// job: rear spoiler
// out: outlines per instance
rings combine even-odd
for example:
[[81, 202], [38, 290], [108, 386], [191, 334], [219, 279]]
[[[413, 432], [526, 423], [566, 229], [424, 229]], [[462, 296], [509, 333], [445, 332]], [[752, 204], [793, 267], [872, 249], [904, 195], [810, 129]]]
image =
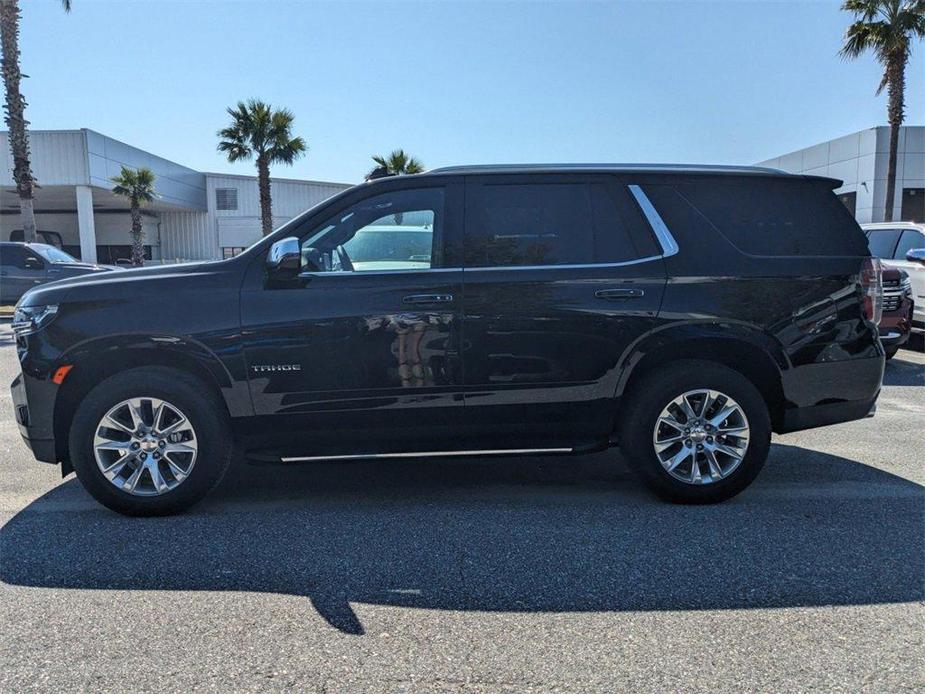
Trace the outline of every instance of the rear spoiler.
[[824, 185], [833, 190], [841, 187], [845, 184], [842, 180], [828, 177], [812, 175], [803, 175], [802, 178], [819, 183], [820, 185]]

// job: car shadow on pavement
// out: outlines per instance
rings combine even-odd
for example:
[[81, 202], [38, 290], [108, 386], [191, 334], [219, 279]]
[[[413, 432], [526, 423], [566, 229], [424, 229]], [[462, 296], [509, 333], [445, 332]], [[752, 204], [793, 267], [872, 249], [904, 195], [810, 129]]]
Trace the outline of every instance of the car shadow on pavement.
[[897, 357], [891, 360], [887, 361], [884, 372], [883, 381], [883, 386], [921, 386], [925, 385], [925, 364], [919, 362], [903, 359], [905, 355], [902, 351]]
[[792, 446], [774, 445], [768, 465], [753, 487], [728, 503], [712, 506], [675, 506], [656, 501], [635, 481], [616, 452], [571, 458], [316, 463], [294, 467], [237, 467], [210, 498], [183, 516], [152, 519], [127, 519], [99, 507], [72, 478], [29, 505], [0, 529], [0, 576], [7, 584], [76, 589], [253, 591], [306, 596], [329, 624], [351, 635], [365, 632], [350, 603], [456, 610], [533, 612], [738, 609], [906, 602], [923, 599], [925, 497], [922, 486], [858, 462]]

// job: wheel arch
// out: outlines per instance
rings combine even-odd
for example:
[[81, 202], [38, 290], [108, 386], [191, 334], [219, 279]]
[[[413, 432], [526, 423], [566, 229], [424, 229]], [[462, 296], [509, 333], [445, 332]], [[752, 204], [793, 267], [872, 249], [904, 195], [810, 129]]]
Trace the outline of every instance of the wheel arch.
[[[765, 400], [775, 431], [782, 421], [786, 404], [781, 375], [787, 368], [788, 362], [776, 341], [759, 331], [738, 326], [708, 325], [689, 325], [673, 330], [666, 330], [651, 336], [635, 348], [625, 363], [618, 382], [616, 395], [618, 402], [624, 402], [647, 374], [668, 363], [684, 359], [694, 359], [716, 363], [739, 372], [755, 385]], [[618, 409], [617, 424], [622, 415]]]
[[217, 357], [202, 346], [172, 338], [132, 336], [128, 338], [92, 341], [68, 352], [59, 359], [57, 363], [72, 365], [55, 398], [53, 423], [56, 457], [63, 462], [65, 474], [70, 471], [68, 444], [69, 430], [78, 406], [90, 390], [105, 379], [127, 370], [144, 366], [157, 366], [169, 368], [191, 375], [216, 396], [231, 416], [244, 405], [234, 399], [234, 382], [227, 370]]

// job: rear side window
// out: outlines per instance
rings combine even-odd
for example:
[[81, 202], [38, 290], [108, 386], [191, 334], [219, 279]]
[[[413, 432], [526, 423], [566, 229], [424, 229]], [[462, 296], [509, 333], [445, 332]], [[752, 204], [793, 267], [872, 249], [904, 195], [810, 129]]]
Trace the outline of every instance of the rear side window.
[[629, 199], [625, 190], [614, 182], [504, 183], [482, 182], [471, 184], [467, 190], [465, 250], [465, 266], [470, 267], [499, 267], [610, 263], [624, 262], [657, 254], [655, 243], [639, 211]]
[[876, 257], [889, 259], [893, 257], [893, 253], [902, 231], [901, 229], [884, 229], [882, 230], [873, 230], [868, 233], [868, 245], [872, 256]]
[[756, 178], [732, 180], [716, 179], [678, 183], [674, 187], [679, 195], [709, 220], [728, 240], [745, 253], [760, 256], [865, 256], [869, 254], [864, 237], [854, 219], [837, 198], [824, 184], [810, 181]]

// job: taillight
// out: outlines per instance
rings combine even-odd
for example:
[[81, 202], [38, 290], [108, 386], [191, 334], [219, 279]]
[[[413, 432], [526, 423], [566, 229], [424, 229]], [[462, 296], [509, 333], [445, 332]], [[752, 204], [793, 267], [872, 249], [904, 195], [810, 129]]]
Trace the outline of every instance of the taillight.
[[860, 274], [860, 279], [865, 317], [874, 324], [879, 324], [882, 315], [883, 301], [882, 266], [880, 259], [871, 257], [864, 260]]

